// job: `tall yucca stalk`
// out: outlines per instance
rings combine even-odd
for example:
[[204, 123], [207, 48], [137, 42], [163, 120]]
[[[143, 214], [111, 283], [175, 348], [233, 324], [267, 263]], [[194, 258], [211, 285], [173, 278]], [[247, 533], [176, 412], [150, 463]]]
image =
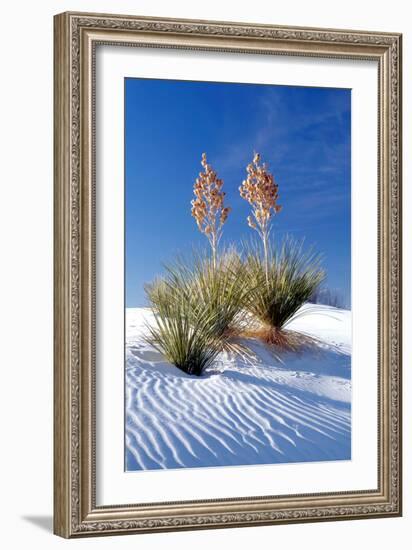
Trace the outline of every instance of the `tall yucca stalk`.
[[195, 198], [191, 202], [192, 207], [191, 212], [196, 221], [197, 227], [207, 238], [211, 247], [212, 253], [212, 259], [214, 270], [217, 266], [217, 249], [222, 233], [223, 228], [231, 208], [224, 206], [224, 202], [225, 192], [222, 191], [223, 184], [223, 180], [218, 178], [217, 174], [207, 162], [206, 152], [202, 154], [201, 164], [203, 168], [195, 182], [194, 189]]
[[252, 207], [252, 215], [248, 216], [247, 220], [250, 227], [258, 232], [263, 244], [265, 273], [266, 284], [269, 284], [269, 236], [271, 229], [271, 223], [273, 215], [279, 212], [282, 208], [278, 203], [278, 185], [275, 181], [274, 176], [269, 172], [266, 163], [260, 163], [260, 155], [255, 153], [253, 160], [246, 168], [247, 173], [247, 177], [239, 188], [241, 197], [247, 200]]

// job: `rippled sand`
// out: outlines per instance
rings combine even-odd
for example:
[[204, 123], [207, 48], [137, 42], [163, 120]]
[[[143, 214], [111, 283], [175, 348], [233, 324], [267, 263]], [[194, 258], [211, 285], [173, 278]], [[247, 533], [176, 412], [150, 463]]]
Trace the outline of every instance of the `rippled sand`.
[[201, 377], [187, 375], [169, 363], [143, 340], [145, 325], [153, 320], [151, 311], [144, 308], [126, 309], [126, 470], [142, 470], [244, 465], [333, 460], [349, 460], [351, 456], [351, 312], [326, 306], [307, 305], [287, 328], [315, 337], [318, 341], [317, 346], [300, 353], [283, 353], [275, 357], [259, 342], [252, 345], [257, 358], [252, 364], [223, 352]]

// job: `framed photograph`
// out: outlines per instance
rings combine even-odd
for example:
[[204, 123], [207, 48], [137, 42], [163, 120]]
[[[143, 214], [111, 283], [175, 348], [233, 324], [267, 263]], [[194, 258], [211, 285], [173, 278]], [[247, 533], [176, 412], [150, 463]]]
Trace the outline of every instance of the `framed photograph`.
[[260, 525], [401, 515], [401, 35], [394, 33], [284, 27], [265, 25], [63, 12], [55, 17], [55, 208], [54, 533], [65, 537]]

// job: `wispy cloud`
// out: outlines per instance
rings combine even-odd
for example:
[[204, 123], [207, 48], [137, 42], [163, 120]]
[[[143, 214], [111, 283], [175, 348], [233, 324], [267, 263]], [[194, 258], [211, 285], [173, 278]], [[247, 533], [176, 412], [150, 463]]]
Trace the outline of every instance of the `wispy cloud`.
[[[316, 173], [332, 174], [342, 167], [344, 158], [349, 159], [350, 149], [350, 142], [344, 117], [348, 110], [348, 101], [343, 95], [327, 94], [322, 110], [313, 110], [310, 104], [290, 100], [291, 91], [286, 100], [279, 88], [263, 87], [256, 104], [251, 106], [250, 111], [245, 112], [245, 117], [249, 118], [248, 130], [226, 145], [216, 160], [221, 170], [229, 173], [239, 170], [240, 165], [244, 167], [250, 160], [255, 150], [261, 152], [274, 171], [286, 168], [297, 174], [307, 173], [309, 165], [316, 168]], [[298, 99], [299, 89], [296, 93]]]
[[[297, 218], [293, 223], [296, 227], [304, 227], [311, 223], [328, 220], [337, 215], [342, 215], [342, 208], [350, 204], [350, 186], [346, 184], [350, 176], [350, 135], [348, 131], [348, 98], [343, 94], [325, 94], [325, 101], [320, 110], [318, 104], [314, 110], [309, 102], [299, 101], [300, 90], [296, 91], [295, 101], [290, 101], [295, 91], [289, 90], [286, 98], [278, 89], [263, 88], [255, 104], [250, 109], [248, 131], [241, 135], [227, 145], [216, 160], [216, 165], [227, 175], [229, 189], [234, 176], [239, 184], [244, 175], [245, 166], [250, 162], [254, 150], [261, 152], [264, 160], [268, 162], [280, 184], [281, 200], [289, 213], [288, 220], [294, 212]], [[233, 206], [237, 207], [243, 204], [235, 192], [231, 198]]]

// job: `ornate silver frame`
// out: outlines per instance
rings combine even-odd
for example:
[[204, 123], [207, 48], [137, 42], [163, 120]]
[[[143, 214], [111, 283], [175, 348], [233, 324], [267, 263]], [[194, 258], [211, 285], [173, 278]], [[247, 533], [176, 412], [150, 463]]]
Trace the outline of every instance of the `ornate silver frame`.
[[[289, 27], [225, 22], [182, 20], [97, 14], [63, 13], [55, 17], [54, 45], [55, 57], [55, 283], [54, 452], [54, 533], [65, 537], [261, 525], [282, 523], [395, 516], [401, 513], [401, 34]], [[379, 397], [378, 490], [282, 496], [111, 506], [96, 506], [94, 427], [94, 322], [95, 308], [94, 285], [95, 262], [94, 195], [94, 53], [96, 45], [101, 43], [203, 50], [376, 60], [379, 68], [378, 86], [379, 120], [378, 152], [379, 210]]]

